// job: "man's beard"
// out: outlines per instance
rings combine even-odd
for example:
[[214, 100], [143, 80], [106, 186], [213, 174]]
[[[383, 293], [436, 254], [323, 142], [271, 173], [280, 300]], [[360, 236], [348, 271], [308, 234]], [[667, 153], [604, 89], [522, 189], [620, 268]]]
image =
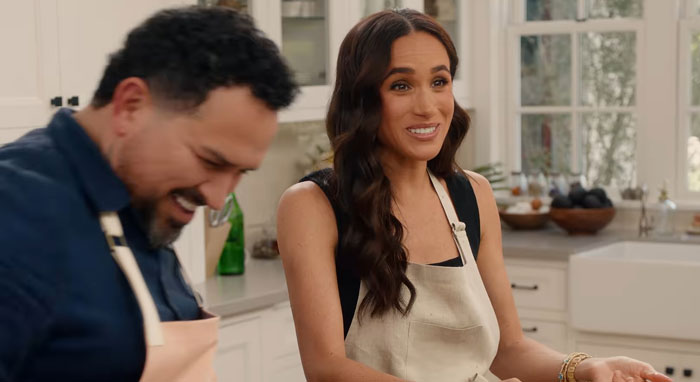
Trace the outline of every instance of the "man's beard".
[[169, 246], [178, 238], [181, 233], [184, 224], [179, 223], [167, 217], [159, 218], [157, 214], [157, 201], [150, 199], [143, 199], [139, 200], [132, 200], [132, 206], [134, 210], [140, 226], [147, 236], [151, 247], [155, 249]]

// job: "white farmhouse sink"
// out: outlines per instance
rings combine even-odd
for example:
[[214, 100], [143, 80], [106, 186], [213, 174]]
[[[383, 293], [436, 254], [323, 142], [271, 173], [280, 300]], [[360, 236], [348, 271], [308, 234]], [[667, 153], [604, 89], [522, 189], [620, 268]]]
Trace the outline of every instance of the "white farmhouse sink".
[[692, 340], [700, 340], [700, 245], [685, 244], [624, 241], [570, 256], [569, 281], [569, 301], [572, 327], [580, 330]]

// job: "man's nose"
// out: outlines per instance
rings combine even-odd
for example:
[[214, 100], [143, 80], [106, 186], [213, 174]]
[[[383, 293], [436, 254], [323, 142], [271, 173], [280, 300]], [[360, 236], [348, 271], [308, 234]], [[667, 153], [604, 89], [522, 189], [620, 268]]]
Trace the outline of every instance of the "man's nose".
[[217, 175], [205, 183], [199, 186], [200, 193], [205, 197], [205, 201], [208, 206], [213, 209], [219, 210], [224, 207], [226, 198], [235, 188], [239, 182], [241, 177], [240, 171], [232, 175], [229, 173]]

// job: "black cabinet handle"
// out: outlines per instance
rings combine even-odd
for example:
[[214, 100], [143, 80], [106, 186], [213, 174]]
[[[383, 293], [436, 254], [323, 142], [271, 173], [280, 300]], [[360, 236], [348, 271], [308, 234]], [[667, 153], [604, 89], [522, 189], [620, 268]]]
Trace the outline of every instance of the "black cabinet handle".
[[531, 290], [538, 290], [539, 288], [537, 284], [530, 286], [519, 285], [515, 283], [511, 283], [511, 287], [512, 289]]
[[691, 369], [684, 369], [683, 372], [684, 377], [692, 377], [693, 373], [693, 370]]
[[50, 102], [51, 106], [57, 107], [61, 107], [63, 105], [63, 101], [62, 97], [58, 96], [51, 98]]
[[665, 374], [669, 376], [672, 376], [674, 374], [675, 370], [673, 367], [667, 366], [666, 366], [665, 370]]
[[522, 328], [523, 332], [532, 333], [534, 333], [538, 331], [538, 329], [535, 325], [534, 327], [528, 328]]
[[75, 106], [79, 106], [79, 97], [77, 96], [73, 96], [67, 99], [67, 101], [68, 105]]

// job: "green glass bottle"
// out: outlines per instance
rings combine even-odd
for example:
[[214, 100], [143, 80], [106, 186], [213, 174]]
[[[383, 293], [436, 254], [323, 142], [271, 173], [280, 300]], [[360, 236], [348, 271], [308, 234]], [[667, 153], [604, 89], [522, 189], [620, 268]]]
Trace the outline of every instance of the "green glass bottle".
[[219, 260], [217, 269], [219, 274], [224, 275], [232, 275], [243, 274], [245, 269], [244, 234], [244, 225], [243, 214], [234, 193], [230, 193], [228, 202], [232, 203], [232, 210], [229, 219], [231, 227]]

